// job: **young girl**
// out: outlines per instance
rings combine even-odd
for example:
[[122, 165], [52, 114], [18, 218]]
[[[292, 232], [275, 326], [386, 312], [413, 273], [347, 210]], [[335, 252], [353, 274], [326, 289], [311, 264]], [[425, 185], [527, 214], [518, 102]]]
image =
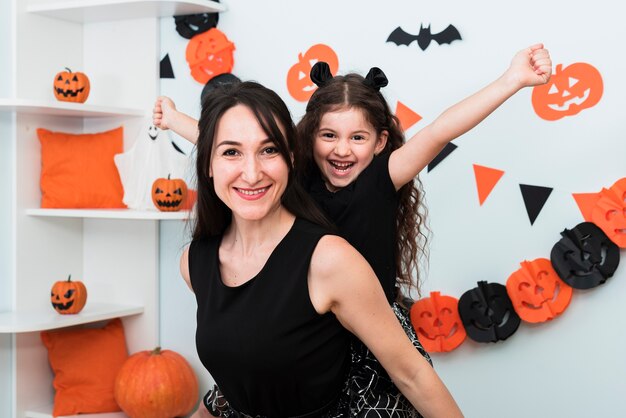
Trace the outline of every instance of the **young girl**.
[[[319, 87], [309, 101], [305, 115], [298, 125], [300, 143], [296, 150], [296, 168], [305, 187], [338, 228], [340, 234], [358, 250], [371, 265], [383, 287], [386, 297], [415, 347], [421, 349], [409, 321], [407, 312], [399, 302], [403, 298], [399, 288], [418, 289], [417, 262], [425, 244], [421, 192], [414, 178], [443, 148], [447, 143], [473, 128], [504, 102], [522, 88], [546, 83], [551, 76], [552, 64], [548, 51], [539, 43], [518, 52], [504, 74], [484, 88], [446, 110], [438, 118], [415, 134], [406, 144], [399, 123], [379, 90], [387, 84], [387, 79], [379, 69], [372, 69], [365, 78], [356, 74], [333, 77], [325, 64], [319, 62], [312, 71], [311, 78]], [[399, 392], [377, 361], [363, 345], [355, 342], [352, 353], [351, 416], [415, 417], [419, 415]], [[154, 124], [164, 129], [172, 129], [195, 144], [198, 135], [197, 121], [177, 111], [169, 98], [158, 98], [154, 110]]]

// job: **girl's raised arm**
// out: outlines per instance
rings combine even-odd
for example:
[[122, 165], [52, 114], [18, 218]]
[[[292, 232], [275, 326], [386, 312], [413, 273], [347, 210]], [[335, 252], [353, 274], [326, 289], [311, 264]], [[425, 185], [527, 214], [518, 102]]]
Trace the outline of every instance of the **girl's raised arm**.
[[177, 110], [173, 101], [169, 97], [161, 96], [156, 99], [153, 110], [153, 124], [163, 130], [170, 129], [193, 144], [197, 144], [198, 134], [198, 121], [188, 115]]
[[346, 329], [353, 333], [370, 349], [386, 370], [398, 388], [425, 418], [432, 417], [442, 417], [449, 418], [462, 417], [462, 413], [449, 392], [432, 367], [412, 345], [389, 306], [379, 282], [370, 266], [362, 256], [342, 238], [329, 235], [322, 238], [314, 251], [309, 272], [309, 289], [313, 305], [320, 314], [332, 311]]
[[543, 44], [535, 44], [518, 52], [514, 57], [508, 69], [497, 79], [482, 89], [449, 108], [440, 115], [430, 124], [419, 131], [404, 145], [391, 154], [389, 164], [389, 171], [392, 180], [397, 190], [410, 181], [437, 156], [447, 143], [465, 133], [477, 125], [509, 98], [522, 88], [546, 83], [550, 78], [552, 70], [552, 62], [548, 51], [544, 49]]

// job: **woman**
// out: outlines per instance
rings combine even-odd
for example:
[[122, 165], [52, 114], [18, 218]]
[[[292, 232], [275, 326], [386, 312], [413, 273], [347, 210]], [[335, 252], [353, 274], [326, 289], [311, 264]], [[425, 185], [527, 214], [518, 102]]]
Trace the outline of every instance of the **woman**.
[[[346, 381], [350, 364], [348, 330], [362, 340], [379, 360], [402, 392], [425, 416], [455, 417], [462, 415], [450, 394], [427, 361], [414, 349], [389, 306], [381, 286], [368, 263], [343, 238], [330, 234], [325, 220], [294, 179], [292, 150], [295, 146], [295, 128], [286, 105], [275, 93], [256, 83], [244, 82], [214, 92], [204, 101], [199, 126], [200, 133], [197, 148], [198, 203], [192, 243], [181, 258], [181, 272], [198, 301], [196, 343], [200, 359], [216, 381], [230, 405], [240, 416], [281, 417], [340, 417], [348, 414]], [[197, 416], [211, 416], [202, 405]]]

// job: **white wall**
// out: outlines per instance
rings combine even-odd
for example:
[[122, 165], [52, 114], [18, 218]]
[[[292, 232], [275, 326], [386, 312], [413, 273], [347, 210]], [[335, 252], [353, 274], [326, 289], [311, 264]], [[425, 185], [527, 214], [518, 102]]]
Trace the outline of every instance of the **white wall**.
[[[391, 80], [384, 93], [393, 107], [398, 99], [425, 118], [408, 131], [409, 136], [434, 119], [442, 110], [501, 75], [515, 52], [535, 42], [544, 42], [550, 50], [554, 64], [590, 63], [602, 72], [605, 91], [599, 104], [574, 116], [549, 123], [536, 116], [530, 103], [531, 89], [521, 91], [475, 129], [454, 142], [460, 147], [432, 172], [420, 174], [425, 186], [432, 231], [430, 268], [422, 290], [426, 296], [432, 289], [457, 297], [481, 280], [503, 283], [522, 261], [548, 256], [561, 231], [583, 221], [571, 193], [598, 192], [626, 174], [624, 130], [621, 96], [626, 90], [626, 61], [615, 43], [626, 34], [623, 18], [625, 6], [605, 0], [595, 2], [569, 1], [509, 3], [483, 0], [436, 2], [390, 0], [386, 2], [321, 0], [317, 2], [224, 0], [230, 11], [222, 14], [218, 26], [236, 44], [234, 74], [243, 79], [254, 79], [276, 90], [289, 105], [297, 121], [305, 109], [289, 95], [285, 82], [288, 69], [296, 62], [298, 53], [317, 43], [328, 44], [338, 53], [341, 73], [354, 70], [363, 74], [372, 66], [380, 66]], [[509, 340], [495, 344], [479, 344], [468, 340], [454, 352], [434, 357], [435, 367], [468, 417], [615, 417], [626, 416], [624, 403], [626, 358], [622, 353], [626, 340], [626, 315], [622, 315], [622, 297], [626, 292], [626, 267], [622, 266], [604, 286], [586, 291], [575, 291], [570, 307], [562, 316], [547, 324], [531, 325], [524, 323]], [[195, 357], [193, 334], [195, 319], [182, 279], [174, 280], [180, 248], [171, 248], [162, 258], [168, 277], [162, 274], [162, 344], [177, 347], [189, 357]], [[198, 117], [201, 86], [188, 75], [184, 55], [187, 42], [174, 31], [173, 19], [162, 19], [162, 54], [169, 52], [177, 79], [161, 81], [161, 93], [172, 96], [180, 109]], [[434, 32], [452, 23], [460, 30], [464, 40], [443, 46], [431, 45], [426, 51], [384, 42], [397, 25], [416, 33], [421, 23], [431, 23]], [[505, 174], [482, 207], [478, 205], [472, 163], [505, 170]], [[554, 189], [534, 224], [530, 225], [519, 189], [519, 183], [549, 187]], [[179, 241], [179, 227], [162, 227], [162, 243]]]

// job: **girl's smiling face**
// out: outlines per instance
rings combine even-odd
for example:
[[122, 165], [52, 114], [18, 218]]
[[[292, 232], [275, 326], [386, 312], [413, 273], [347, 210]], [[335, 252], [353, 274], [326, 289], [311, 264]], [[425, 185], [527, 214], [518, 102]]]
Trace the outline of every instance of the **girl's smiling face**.
[[328, 112], [322, 116], [319, 127], [314, 140], [313, 155], [315, 161], [321, 172], [327, 187], [329, 191], [336, 191], [351, 184], [372, 161], [374, 156], [384, 149], [387, 139], [387, 132], [383, 131], [379, 136], [370, 122], [366, 119], [362, 110], [357, 108], [345, 108], [336, 111]]
[[224, 113], [218, 124], [213, 147], [209, 174], [213, 179], [216, 194], [231, 210], [234, 217], [244, 220], [260, 220], [281, 206], [281, 198], [287, 186], [289, 173], [288, 165], [276, 147], [274, 140], [267, 135], [250, 109], [242, 105], [237, 105]]

